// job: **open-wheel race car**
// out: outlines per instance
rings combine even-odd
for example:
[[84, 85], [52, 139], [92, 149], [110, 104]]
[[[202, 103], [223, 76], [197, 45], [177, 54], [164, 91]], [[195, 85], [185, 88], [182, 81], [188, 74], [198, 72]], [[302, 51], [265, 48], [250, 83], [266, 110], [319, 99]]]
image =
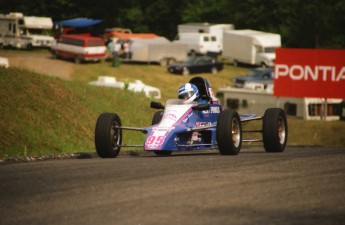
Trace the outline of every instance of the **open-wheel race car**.
[[[158, 102], [151, 102], [151, 108], [157, 109], [153, 116], [151, 126], [143, 128], [135, 127], [127, 127], [122, 125], [119, 115], [115, 113], [104, 113], [100, 114], [97, 120], [95, 131], [95, 145], [98, 155], [103, 158], [115, 158], [122, 147], [141, 147], [146, 151], [151, 151], [158, 155], [169, 155], [173, 152], [178, 151], [200, 150], [219, 149], [220, 154], [225, 155], [237, 155], [241, 148], [242, 142], [263, 142], [264, 149], [268, 152], [283, 152], [287, 142], [288, 132], [287, 119], [284, 110], [277, 108], [270, 108], [266, 110], [263, 116], [258, 116], [254, 114], [239, 115], [237, 111], [229, 109], [223, 109], [223, 107], [214, 95], [210, 84], [207, 79], [200, 77], [194, 77], [189, 82], [197, 87], [201, 98], [207, 103], [201, 103], [194, 101], [187, 103], [181, 99], [174, 99], [168, 100], [164, 106]], [[144, 133], [146, 136], [144, 143], [140, 145], [130, 145], [122, 144], [123, 130], [138, 131]], [[256, 120], [262, 120], [262, 129], [256, 130], [242, 130], [242, 127], [249, 122]], [[256, 139], [252, 138], [244, 139], [242, 133], [258, 132], [262, 134], [262, 139]]]

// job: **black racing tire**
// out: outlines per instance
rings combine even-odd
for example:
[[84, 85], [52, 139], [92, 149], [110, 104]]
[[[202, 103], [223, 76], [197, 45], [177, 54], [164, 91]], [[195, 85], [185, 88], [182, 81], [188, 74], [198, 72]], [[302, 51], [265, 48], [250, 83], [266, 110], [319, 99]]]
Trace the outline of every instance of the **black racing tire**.
[[115, 158], [119, 154], [122, 142], [122, 130], [115, 127], [121, 126], [121, 121], [119, 116], [115, 113], [102, 113], [98, 118], [96, 123], [95, 134], [95, 145], [97, 154], [102, 158]]
[[288, 128], [286, 115], [285, 111], [279, 108], [270, 108], [265, 111], [265, 113], [263, 119], [263, 141], [264, 147], [266, 152], [283, 152], [286, 146], [288, 135]]
[[[152, 122], [151, 124], [153, 125], [158, 124], [161, 120], [163, 116], [163, 112], [161, 109], [160, 111], [156, 111], [153, 117]], [[159, 150], [153, 152], [155, 153], [155, 154], [159, 156], [168, 156], [172, 154], [172, 151], [168, 151], [164, 150], [165, 151]]]
[[220, 154], [225, 155], [237, 155], [240, 151], [242, 143], [242, 130], [241, 121], [238, 113], [234, 110], [227, 109], [222, 111], [219, 116], [217, 121], [216, 134], [216, 138], [218, 147]]

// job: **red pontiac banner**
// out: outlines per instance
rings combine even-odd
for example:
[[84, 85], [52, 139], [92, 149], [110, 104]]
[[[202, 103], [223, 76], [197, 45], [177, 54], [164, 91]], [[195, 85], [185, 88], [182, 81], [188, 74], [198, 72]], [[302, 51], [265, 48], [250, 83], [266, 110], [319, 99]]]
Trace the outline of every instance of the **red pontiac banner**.
[[297, 97], [337, 98], [345, 99], [345, 50], [308, 49], [298, 49], [280, 48], [276, 50], [276, 57], [274, 73], [274, 96]]

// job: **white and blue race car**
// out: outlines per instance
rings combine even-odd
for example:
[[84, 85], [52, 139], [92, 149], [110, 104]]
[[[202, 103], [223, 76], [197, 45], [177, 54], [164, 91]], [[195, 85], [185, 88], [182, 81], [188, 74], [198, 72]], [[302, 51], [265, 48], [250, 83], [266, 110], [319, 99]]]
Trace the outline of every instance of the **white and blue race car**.
[[[201, 96], [207, 103], [202, 105], [197, 102], [186, 103], [182, 100], [178, 99], [172, 99], [167, 101], [165, 106], [158, 102], [151, 102], [151, 107], [158, 110], [153, 117], [151, 126], [144, 128], [122, 126], [120, 117], [115, 113], [104, 113], [100, 114], [97, 120], [95, 131], [95, 145], [98, 155], [103, 158], [115, 158], [122, 147], [141, 147], [146, 151], [151, 151], [158, 155], [169, 155], [173, 152], [178, 151], [203, 150], [218, 149], [221, 155], [237, 155], [240, 151], [242, 142], [263, 142], [264, 149], [268, 152], [283, 152], [287, 142], [288, 132], [287, 119], [284, 110], [277, 108], [270, 108], [266, 110], [263, 116], [257, 116], [254, 114], [239, 115], [235, 110], [225, 109], [214, 95], [210, 84], [207, 79], [200, 77], [194, 77], [189, 82], [197, 87]], [[138, 131], [144, 133], [146, 137], [143, 145], [130, 145], [122, 144], [122, 130]], [[253, 120], [262, 120], [262, 129], [258, 130], [242, 130], [242, 126]], [[242, 133], [258, 132], [262, 134], [262, 139], [243, 139]]]

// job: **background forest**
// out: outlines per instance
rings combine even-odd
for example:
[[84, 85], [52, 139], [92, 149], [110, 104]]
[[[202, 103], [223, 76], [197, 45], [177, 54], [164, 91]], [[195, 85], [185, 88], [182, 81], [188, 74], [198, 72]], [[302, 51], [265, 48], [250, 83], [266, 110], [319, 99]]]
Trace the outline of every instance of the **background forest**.
[[166, 37], [172, 40], [177, 36], [177, 24], [195, 22], [224, 23], [233, 23], [236, 29], [254, 29], [281, 34], [283, 47], [308, 48], [345, 48], [345, 0], [339, 0], [233, 0], [132, 0], [128, 1], [122, 0], [100, 0], [94, 1], [82, 0], [0, 0], [0, 12], [6, 14], [10, 12], [21, 12], [25, 15], [52, 17], [54, 21], [83, 17], [104, 20], [97, 28], [101, 31], [108, 27], [122, 27], [129, 28], [136, 32], [152, 32]]

